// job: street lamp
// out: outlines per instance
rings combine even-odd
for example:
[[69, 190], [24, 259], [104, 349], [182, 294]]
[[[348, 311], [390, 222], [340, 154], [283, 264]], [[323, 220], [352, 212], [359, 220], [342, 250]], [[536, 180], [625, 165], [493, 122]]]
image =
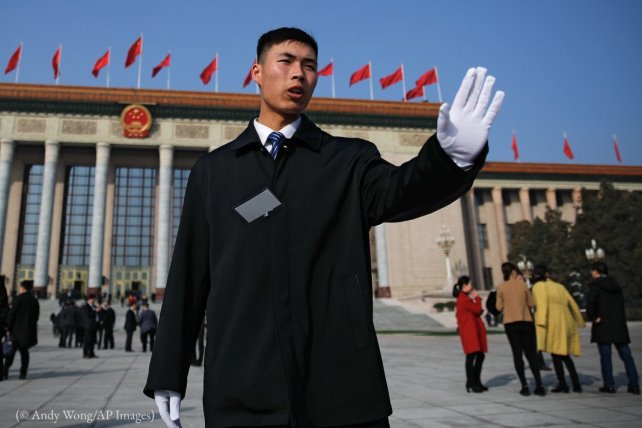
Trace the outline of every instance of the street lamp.
[[439, 233], [438, 237], [436, 240], [437, 245], [442, 249], [446, 257], [446, 261], [447, 287], [452, 286], [453, 282], [451, 267], [450, 262], [450, 257], [449, 257], [451, 250], [455, 243], [455, 240], [450, 231], [444, 226], [442, 226]]
[[586, 249], [585, 252], [586, 258], [591, 262], [602, 260], [605, 258], [605, 251], [601, 248], [598, 247], [595, 239], [591, 239], [591, 248]]
[[521, 260], [518, 261], [517, 264], [518, 269], [523, 273], [526, 280], [527, 284], [530, 284], [531, 275], [534, 268], [533, 263], [529, 260], [527, 259], [525, 255], [521, 254], [520, 253]]

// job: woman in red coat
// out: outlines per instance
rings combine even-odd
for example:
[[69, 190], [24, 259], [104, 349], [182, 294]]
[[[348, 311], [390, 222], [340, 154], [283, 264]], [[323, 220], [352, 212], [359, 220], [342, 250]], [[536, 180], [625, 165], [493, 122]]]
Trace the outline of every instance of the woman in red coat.
[[453, 296], [457, 297], [456, 314], [458, 329], [466, 359], [466, 388], [467, 392], [471, 391], [478, 393], [488, 390], [488, 388], [482, 384], [480, 379], [482, 366], [487, 350], [487, 343], [486, 330], [483, 322], [481, 316], [483, 312], [481, 300], [468, 276], [462, 276], [458, 280], [453, 289]]

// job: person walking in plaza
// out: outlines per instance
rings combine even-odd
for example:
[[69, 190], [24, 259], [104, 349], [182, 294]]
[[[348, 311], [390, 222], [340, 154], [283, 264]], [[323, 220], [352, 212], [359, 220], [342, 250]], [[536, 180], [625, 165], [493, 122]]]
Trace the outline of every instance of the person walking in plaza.
[[[30, 358], [29, 349], [38, 343], [37, 336], [37, 324], [40, 311], [40, 307], [38, 301], [31, 292], [32, 283], [26, 282], [22, 282], [19, 287], [19, 294], [13, 299], [7, 318], [7, 328], [13, 339], [17, 350], [20, 354], [21, 358], [21, 365], [19, 375], [19, 379], [26, 379]], [[4, 375], [5, 379], [8, 379], [9, 370], [13, 362], [15, 353], [5, 360]]]
[[9, 310], [8, 295], [5, 286], [5, 276], [0, 274], [0, 381], [4, 380], [5, 376], [4, 365], [4, 359], [2, 342], [6, 334], [7, 319]]
[[525, 355], [534, 378], [536, 386], [533, 393], [543, 397], [546, 393], [541, 380], [536, 344], [535, 329], [531, 312], [533, 302], [531, 294], [526, 283], [518, 278], [519, 271], [514, 264], [507, 262], [501, 265], [504, 282], [497, 287], [497, 297], [496, 308], [503, 313], [503, 320], [507, 337], [512, 351], [515, 369], [521, 384], [520, 394], [527, 396], [531, 393], [525, 375], [523, 357]]
[[136, 330], [138, 322], [136, 313], [137, 305], [135, 300], [131, 300], [129, 303], [129, 308], [126, 313], [125, 320], [124, 328], [126, 335], [125, 352], [133, 352], [132, 347], [132, 342], [134, 331]]
[[640, 394], [639, 378], [636, 366], [629, 347], [630, 339], [626, 319], [626, 313], [623, 292], [616, 280], [608, 274], [608, 268], [605, 262], [593, 262], [591, 269], [591, 275], [593, 279], [589, 285], [586, 308], [589, 320], [592, 321], [591, 342], [596, 343], [599, 351], [602, 376], [603, 380], [603, 386], [599, 388], [599, 392], [612, 393], [616, 391], [613, 373], [611, 352], [614, 345], [624, 365], [628, 381], [627, 392], [634, 394]]
[[116, 315], [114, 310], [111, 306], [110, 299], [106, 299], [103, 303], [103, 324], [104, 332], [103, 349], [114, 349], [114, 338], [113, 331], [116, 319]]
[[582, 387], [571, 354], [577, 357], [581, 356], [581, 342], [578, 328], [584, 327], [585, 323], [577, 303], [564, 286], [551, 280], [546, 266], [540, 265], [535, 267], [532, 278], [533, 284], [531, 290], [535, 307], [535, 320], [538, 351], [547, 352], [551, 354], [558, 383], [550, 392], [557, 393], [561, 392], [568, 393], [569, 388], [565, 378], [564, 364], [568, 370], [574, 392], [582, 392]]
[[61, 335], [59, 343], [59, 347], [71, 347], [75, 329], [76, 318], [75, 313], [73, 306], [74, 305], [73, 301], [65, 300], [62, 308], [58, 316], [61, 330]]
[[149, 338], [150, 351], [153, 351], [155, 334], [156, 334], [157, 322], [157, 317], [155, 312], [149, 308], [149, 303], [142, 303], [142, 310], [139, 315], [140, 335], [142, 346], [143, 352], [147, 352], [147, 344]]
[[483, 312], [481, 299], [468, 276], [461, 276], [453, 288], [453, 297], [457, 297], [456, 310], [456, 315], [458, 330], [466, 360], [465, 364], [466, 374], [466, 391], [469, 392], [481, 393], [489, 389], [481, 383], [481, 375], [482, 367], [486, 352], [488, 352], [486, 329], [481, 318]]
[[100, 311], [100, 307], [96, 305], [96, 298], [90, 295], [87, 299], [86, 304], [82, 307], [81, 311], [83, 322], [84, 331], [83, 344], [83, 358], [98, 358], [95, 354], [94, 347], [96, 345], [96, 341], [99, 318], [98, 311]]

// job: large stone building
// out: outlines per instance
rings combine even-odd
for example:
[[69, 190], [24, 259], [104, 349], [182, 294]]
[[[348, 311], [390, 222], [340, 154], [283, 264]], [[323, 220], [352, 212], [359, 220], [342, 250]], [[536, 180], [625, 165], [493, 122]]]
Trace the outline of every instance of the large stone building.
[[[259, 98], [255, 95], [16, 84], [0, 84], [0, 269], [10, 290], [22, 281], [31, 281], [41, 296], [53, 296], [63, 289], [74, 288], [83, 293], [93, 293], [105, 286], [114, 294], [133, 288], [162, 298], [189, 169], [198, 157], [238, 136], [258, 110]], [[642, 167], [508, 163], [487, 163], [472, 189], [465, 197], [432, 215], [409, 222], [379, 226], [371, 233], [374, 279], [378, 294], [404, 298], [445, 291], [456, 275], [470, 273], [488, 288], [500, 281], [499, 268], [509, 249], [511, 223], [543, 216], [546, 206], [561, 209], [565, 219], [574, 220], [582, 187], [594, 189], [605, 179], [622, 189], [642, 191]], [[363, 138], [375, 142], [386, 159], [398, 165], [414, 156], [429, 134], [435, 132], [438, 104], [410, 103], [318, 98], [311, 102], [307, 114], [330, 134]], [[453, 241], [448, 260], [436, 241], [441, 232], [448, 231]]]

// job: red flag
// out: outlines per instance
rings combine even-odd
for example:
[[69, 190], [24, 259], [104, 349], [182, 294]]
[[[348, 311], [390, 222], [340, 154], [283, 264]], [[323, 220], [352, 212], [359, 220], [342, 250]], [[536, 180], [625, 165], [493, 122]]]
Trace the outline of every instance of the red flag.
[[60, 67], [61, 51], [61, 47], [58, 47], [52, 59], [52, 64], [54, 75], [54, 79], [58, 78], [60, 74]]
[[575, 159], [574, 158], [574, 155], [567, 138], [566, 134], [564, 134], [564, 148], [563, 150], [565, 155], [571, 160]]
[[401, 81], [403, 78], [403, 67], [399, 67], [396, 71], [389, 75], [380, 79], [380, 83], [383, 90], [384, 89], [396, 83]]
[[421, 85], [420, 87], [416, 87], [412, 89], [406, 93], [406, 100], [409, 100], [415, 98], [424, 96], [424, 89]]
[[12, 55], [5, 69], [4, 74], [7, 74], [15, 69], [18, 65], [20, 61], [21, 57], [22, 48], [22, 44], [20, 44], [18, 48], [16, 50]]
[[367, 64], [352, 74], [350, 78], [350, 86], [359, 82], [363, 80], [367, 79], [371, 77], [371, 70], [370, 63]]
[[619, 163], [622, 163], [622, 159], [621, 156], [617, 139], [617, 138], [614, 133], [613, 136], [613, 141], [616, 157]]
[[421, 75], [420, 77], [416, 82], [416, 86], [424, 86], [433, 84], [438, 82], [437, 73], [436, 68], [434, 68]]
[[256, 59], [255, 59], [252, 64], [243, 82], [243, 88], [244, 88], [249, 85], [252, 80], [252, 72], [253, 66], [257, 63]]
[[517, 134], [513, 133], [512, 142], [512, 148], [514, 155], [514, 160], [518, 160], [519, 158], [519, 154], [517, 142], [516, 135]]
[[164, 59], [158, 65], [153, 68], [152, 73], [152, 78], [153, 78], [165, 67], [169, 67], [171, 64], [171, 55], [168, 53]]
[[125, 64], [125, 68], [127, 68], [133, 64], [136, 60], [137, 56], [142, 53], [142, 47], [143, 41], [141, 35], [132, 45], [129, 50], [127, 56]]
[[110, 62], [110, 50], [108, 49], [105, 54], [98, 59], [94, 66], [92, 70], [92, 74], [97, 78], [101, 69], [108, 65]]
[[207, 85], [210, 81], [212, 76], [217, 69], [218, 56], [215, 56], [214, 60], [201, 72], [200, 77], [203, 83], [203, 84]]
[[333, 62], [330, 62], [330, 63], [319, 71], [317, 72], [318, 76], [326, 76], [333, 75], [334, 70], [333, 67]]

